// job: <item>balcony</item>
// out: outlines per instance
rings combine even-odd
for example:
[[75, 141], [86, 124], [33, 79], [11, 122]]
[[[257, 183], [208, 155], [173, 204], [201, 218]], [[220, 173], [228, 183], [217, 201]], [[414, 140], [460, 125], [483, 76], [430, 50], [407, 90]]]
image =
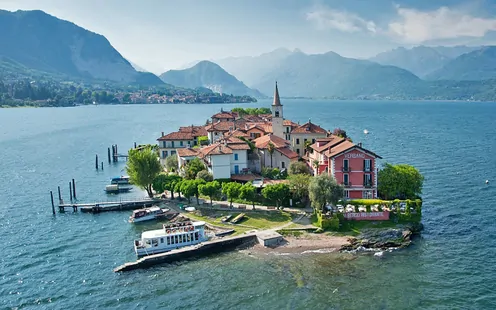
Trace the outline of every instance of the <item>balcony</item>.
[[342, 172], [351, 172], [351, 170], [352, 170], [350, 166], [344, 166], [342, 167], [341, 168]]
[[365, 183], [363, 184], [365, 188], [372, 188], [373, 186], [373, 182], [371, 181], [367, 182], [363, 182]]
[[372, 167], [364, 167], [363, 170], [365, 172], [372, 172], [372, 170], [373, 172]]
[[342, 185], [346, 188], [353, 186], [352, 185], [352, 183], [350, 182], [342, 182], [341, 185]]

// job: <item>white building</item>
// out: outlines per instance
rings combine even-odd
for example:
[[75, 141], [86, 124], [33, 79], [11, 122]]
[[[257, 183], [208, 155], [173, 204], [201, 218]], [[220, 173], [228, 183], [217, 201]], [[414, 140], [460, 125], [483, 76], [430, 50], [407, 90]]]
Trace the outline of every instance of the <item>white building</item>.
[[207, 132], [204, 126], [195, 126], [191, 125], [193, 126], [180, 127], [179, 131], [170, 133], [166, 135], [162, 132], [162, 136], [158, 140], [159, 152], [161, 161], [163, 164], [166, 157], [176, 154], [178, 149], [183, 148], [189, 148], [198, 145], [198, 138], [202, 136], [207, 136]]
[[214, 179], [227, 179], [231, 178], [231, 175], [241, 174], [247, 172], [248, 168], [248, 151], [250, 148], [246, 142], [234, 137], [223, 139], [218, 142], [198, 150], [198, 157], [203, 160], [209, 172], [213, 175]]
[[[288, 169], [291, 162], [293, 161], [297, 161], [299, 157], [297, 153], [291, 150], [289, 141], [283, 140], [285, 139], [279, 137], [271, 134], [257, 138], [253, 142], [258, 150], [261, 163], [261, 167], [267, 167], [283, 169]], [[271, 155], [269, 151], [271, 147], [270, 144], [274, 150]]]

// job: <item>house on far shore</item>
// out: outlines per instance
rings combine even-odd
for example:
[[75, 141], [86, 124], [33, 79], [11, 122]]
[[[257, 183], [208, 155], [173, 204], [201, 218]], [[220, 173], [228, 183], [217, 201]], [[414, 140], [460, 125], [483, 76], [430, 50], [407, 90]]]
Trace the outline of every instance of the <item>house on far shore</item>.
[[377, 175], [378, 171], [376, 161], [380, 156], [362, 147], [361, 143], [355, 144], [345, 139], [332, 135], [327, 138], [318, 139], [311, 147], [312, 151], [308, 155], [308, 165], [312, 167], [316, 176], [325, 173], [333, 176], [337, 182], [345, 187], [345, 197], [353, 199], [370, 199], [377, 198]]
[[[268, 134], [260, 137], [252, 141], [253, 142], [258, 151], [261, 163], [261, 167], [269, 167], [283, 169], [287, 169], [292, 161], [297, 161], [299, 157], [297, 153], [291, 150], [290, 143], [282, 138], [272, 134]], [[269, 152], [269, 146], [271, 143], [274, 147], [274, 151], [272, 155]]]
[[177, 149], [184, 148], [195, 147], [198, 143], [198, 138], [202, 136], [207, 136], [208, 132], [206, 131], [204, 126], [196, 126], [192, 125], [185, 127], [180, 127], [179, 131], [173, 132], [166, 135], [162, 132], [162, 136], [157, 139], [159, 147], [159, 151], [161, 162], [163, 165], [167, 156], [176, 155]]

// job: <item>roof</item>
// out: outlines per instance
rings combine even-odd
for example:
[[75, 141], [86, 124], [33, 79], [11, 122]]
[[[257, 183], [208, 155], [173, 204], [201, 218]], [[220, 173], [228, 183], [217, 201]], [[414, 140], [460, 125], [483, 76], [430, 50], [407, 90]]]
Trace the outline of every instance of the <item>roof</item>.
[[331, 146], [330, 150], [326, 151], [324, 154], [329, 157], [335, 157], [340, 155], [349, 150], [354, 149], [358, 149], [373, 156], [377, 158], [383, 158], [378, 155], [358, 145], [356, 145], [351, 142], [347, 140], [345, 140], [345, 141], [339, 144], [335, 147], [333, 149]]
[[291, 132], [291, 134], [299, 133], [304, 134], [327, 134], [327, 131], [321, 127], [315, 124], [311, 123], [311, 121], [308, 122], [298, 127], [294, 128]]
[[273, 104], [271, 105], [276, 106], [282, 106], [280, 102], [280, 99], [278, 90], [277, 81], [275, 85], [275, 90]]
[[257, 148], [261, 149], [265, 149], [268, 147], [269, 143], [273, 144], [275, 148], [283, 148], [288, 146], [289, 142], [283, 139], [272, 134], [268, 134], [260, 137], [254, 140], [253, 141], [253, 142]]
[[[345, 139], [337, 136], [336, 135], [332, 135], [330, 136], [325, 138], [321, 138], [316, 140], [316, 143], [312, 144], [310, 147], [317, 152], [320, 153], [323, 151], [335, 146], [345, 141]], [[320, 141], [321, 145], [322, 146], [318, 146]]]
[[198, 152], [199, 157], [204, 157], [210, 155], [221, 155], [232, 154], [234, 150], [249, 150], [250, 146], [245, 142], [235, 137], [229, 137], [218, 142], [202, 148]]
[[224, 133], [224, 136], [227, 137], [250, 137], [250, 135], [244, 132], [239, 129], [237, 129], [232, 132], [228, 132]]
[[188, 132], [192, 133], [192, 135], [197, 137], [200, 136], [207, 136], [208, 134], [208, 133], [205, 128], [205, 126], [198, 126], [190, 125], [192, 126], [181, 127], [179, 128], [179, 132]]
[[178, 148], [177, 151], [178, 156], [183, 157], [188, 157], [197, 156], [198, 152], [198, 150], [197, 149], [187, 148]]
[[234, 122], [226, 122], [218, 121], [218, 122], [208, 125], [205, 127], [206, 131], [210, 132], [211, 131], [229, 131], [230, 129], [234, 129], [235, 125]]
[[217, 113], [212, 116], [212, 118], [223, 119], [227, 119], [236, 118], [238, 117], [238, 113], [234, 112], [226, 111], [222, 111], [221, 109], [221, 112]]
[[285, 147], [281, 148], [278, 148], [277, 151], [281, 153], [284, 156], [290, 159], [295, 159], [299, 157], [299, 156], [296, 152], [292, 151], [289, 147]]
[[283, 120], [283, 125], [285, 126], [298, 127], [299, 125], [290, 120]]
[[173, 132], [163, 136], [157, 139], [158, 141], [169, 140], [193, 140], [194, 138], [193, 134], [190, 132], [186, 132], [176, 131], [178, 132]]

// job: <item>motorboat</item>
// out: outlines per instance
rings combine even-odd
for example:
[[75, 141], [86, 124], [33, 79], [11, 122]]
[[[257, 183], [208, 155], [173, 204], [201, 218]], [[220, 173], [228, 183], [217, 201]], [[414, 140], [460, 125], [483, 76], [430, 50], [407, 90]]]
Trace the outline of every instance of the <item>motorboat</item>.
[[105, 191], [110, 194], [114, 194], [128, 192], [133, 188], [131, 187], [125, 187], [121, 186], [118, 184], [110, 184], [105, 187]]
[[130, 184], [130, 177], [128, 176], [120, 176], [118, 177], [113, 177], [111, 180], [111, 184]]
[[171, 251], [172, 250], [194, 245], [207, 241], [208, 238], [205, 232], [205, 222], [201, 221], [187, 221], [183, 222], [177, 222], [164, 224], [162, 229], [146, 231], [142, 233], [140, 240], [134, 240], [134, 246], [135, 252], [138, 257], [153, 254]]
[[132, 214], [129, 218], [129, 222], [131, 223], [135, 223], [152, 220], [163, 217], [171, 210], [169, 209], [161, 209], [160, 207], [154, 206], [155, 207], [146, 208], [135, 210], [134, 210]]

